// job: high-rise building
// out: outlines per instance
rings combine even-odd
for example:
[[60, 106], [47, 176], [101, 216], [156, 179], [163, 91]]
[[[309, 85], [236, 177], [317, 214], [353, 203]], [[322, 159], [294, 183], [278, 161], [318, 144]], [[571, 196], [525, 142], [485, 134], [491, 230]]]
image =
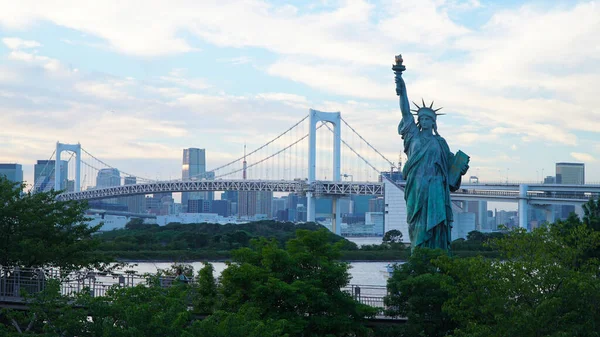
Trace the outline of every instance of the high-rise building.
[[96, 188], [100, 188], [116, 186], [121, 186], [121, 179], [119, 170], [115, 168], [105, 168], [99, 170], [97, 174], [96, 183]]
[[212, 203], [212, 213], [216, 213], [223, 217], [229, 217], [231, 214], [231, 201], [227, 200], [213, 200]]
[[16, 182], [23, 182], [23, 172], [22, 165], [14, 163], [14, 164], [3, 163], [1, 164], [0, 165], [0, 176], [5, 176], [9, 181]]
[[376, 197], [378, 198], [373, 198], [369, 200], [369, 207], [368, 212], [382, 212], [382, 214], [385, 210], [385, 204], [384, 197]]
[[228, 200], [231, 202], [237, 202], [238, 198], [238, 191], [225, 191], [221, 193], [221, 200]]
[[[34, 167], [34, 185], [33, 192], [49, 191], [55, 188], [55, 160], [38, 160]], [[60, 167], [60, 178], [61, 176], [60, 189], [62, 190], [67, 190], [68, 170], [68, 161], [61, 160], [59, 167]]]
[[[182, 174], [182, 180], [191, 180], [214, 179], [214, 172], [206, 172], [206, 154], [205, 149], [193, 148], [183, 149]], [[186, 208], [189, 200], [214, 200], [214, 192], [182, 192], [181, 199], [183, 207]]]
[[272, 200], [272, 204], [271, 208], [272, 216], [273, 218], [277, 218], [277, 213], [286, 209], [286, 199], [280, 198], [273, 198]]
[[[145, 213], [146, 207], [146, 199], [144, 195], [135, 195], [133, 196], [124, 197], [120, 198], [119, 203], [126, 204], [129, 212], [136, 213]], [[128, 176], [124, 178], [124, 185], [135, 185], [137, 182], [137, 178], [132, 176]]]
[[[120, 186], [121, 182], [120, 171], [115, 168], [103, 168], [98, 171], [96, 179], [96, 188], [103, 188], [116, 186]], [[109, 198], [101, 200], [105, 203], [112, 204], [125, 204], [122, 202], [122, 198]]]
[[194, 199], [189, 199], [188, 202], [187, 209], [187, 213], [212, 213], [212, 203], [210, 200]]
[[246, 216], [251, 217], [260, 214], [270, 217], [272, 213], [271, 210], [273, 196], [273, 192], [269, 191], [239, 191], [238, 196], [238, 212], [239, 216]]
[[[572, 184], [576, 185], [585, 184], [585, 164], [581, 163], [571, 163], [564, 162], [560, 163], [556, 163], [556, 184]], [[575, 212], [575, 207], [571, 205], [555, 205], [555, 217], [561, 219], [566, 219], [571, 212]]]
[[556, 163], [556, 184], [585, 184], [585, 164], [581, 163], [572, 163], [563, 162], [559, 163]]

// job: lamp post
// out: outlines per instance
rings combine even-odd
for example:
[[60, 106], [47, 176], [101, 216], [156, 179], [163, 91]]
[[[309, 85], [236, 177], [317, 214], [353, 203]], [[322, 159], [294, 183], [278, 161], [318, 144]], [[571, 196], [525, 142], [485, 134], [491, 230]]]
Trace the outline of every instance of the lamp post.
[[351, 182], [353, 182], [353, 175], [349, 174], [343, 174], [343, 177], [346, 178], [350, 177], [351, 178]]

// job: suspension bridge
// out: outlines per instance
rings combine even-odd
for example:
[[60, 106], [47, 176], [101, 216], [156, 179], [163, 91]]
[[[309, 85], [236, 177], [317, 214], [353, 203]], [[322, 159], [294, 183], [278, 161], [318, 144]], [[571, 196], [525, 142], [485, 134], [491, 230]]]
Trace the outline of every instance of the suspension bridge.
[[[63, 200], [88, 200], [170, 192], [227, 191], [259, 191], [298, 193], [307, 197], [307, 221], [315, 221], [315, 198], [325, 197], [332, 198], [331, 220], [333, 232], [340, 233], [341, 216], [339, 199], [352, 195], [364, 195], [383, 196], [385, 205], [384, 220], [387, 230], [390, 223], [403, 232], [407, 232], [406, 215], [403, 194], [403, 183], [395, 179], [401, 166], [402, 156], [396, 164], [368, 141], [337, 112], [324, 112], [311, 109], [308, 114], [287, 129], [251, 151], [208, 170], [192, 175], [187, 179], [163, 180], [145, 177], [120, 170], [94, 155], [79, 144], [66, 144], [58, 142], [54, 151], [39, 174], [41, 178], [35, 183], [34, 190], [67, 190], [58, 197]], [[453, 201], [465, 201], [474, 200], [509, 201], [519, 202], [520, 223], [525, 224], [528, 205], [540, 206], [558, 204], [568, 204], [579, 205], [600, 194], [600, 185], [574, 185], [512, 184], [507, 182], [503, 184], [464, 184], [462, 189], [452, 194]], [[99, 184], [98, 177], [102, 170], [104, 180], [111, 183]]]
[[[384, 196], [384, 184], [382, 175], [398, 171], [400, 165], [393, 162], [363, 137], [337, 112], [324, 112], [311, 109], [308, 114], [283, 132], [247, 153], [214, 168], [192, 175], [188, 179], [162, 180], [149, 178], [119, 170], [93, 154], [79, 144], [66, 144], [58, 142], [54, 151], [39, 175], [44, 177], [35, 183], [34, 190], [67, 190], [58, 197], [63, 200], [87, 200], [112, 198], [124, 196], [170, 192], [226, 191], [259, 191], [299, 193], [307, 196], [307, 221], [315, 221], [315, 199], [322, 197], [333, 198], [331, 214], [332, 230], [339, 232], [341, 223], [339, 198], [354, 194]], [[102, 171], [102, 179], [112, 183], [103, 185], [92, 179]]]

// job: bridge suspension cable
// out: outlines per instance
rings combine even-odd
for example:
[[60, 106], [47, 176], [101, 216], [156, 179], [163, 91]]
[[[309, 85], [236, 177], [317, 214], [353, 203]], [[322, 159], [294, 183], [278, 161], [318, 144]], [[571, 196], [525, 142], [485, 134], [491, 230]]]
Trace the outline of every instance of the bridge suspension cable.
[[[109, 168], [114, 168], [114, 167], [99, 159], [87, 151], [82, 147], [81, 150], [84, 152], [92, 158]], [[128, 176], [135, 177], [140, 180], [151, 182], [158, 181], [155, 179], [151, 179], [137, 176], [133, 174], [131, 174], [121, 170], [118, 170], [122, 173]], [[88, 166], [93, 168], [97, 170], [99, 170], [99, 169], [87, 163], [86, 163]], [[83, 159], [81, 163], [84, 163]]]
[[[393, 162], [388, 159], [380, 152], [374, 147], [356, 131], [353, 127], [348, 124], [349, 123], [342, 118], [341, 117], [342, 122], [351, 130], [362, 140], [373, 150], [379, 155], [393, 167], [397, 169], [397, 167]], [[355, 152], [357, 155], [359, 154]], [[347, 145], [345, 142], [344, 143]]]
[[[306, 116], [282, 133], [268, 142], [264, 144], [258, 148], [252, 151], [237, 159], [225, 164], [213, 169], [207, 172], [214, 172], [222, 169], [236, 163], [253, 154], [265, 148], [279, 139], [295, 128], [307, 119], [310, 115], [306, 115]], [[244, 169], [241, 169], [224, 174], [218, 175], [220, 176], [215, 176], [215, 178], [236, 173], [241, 171]], [[249, 168], [265, 160], [271, 158], [269, 157], [263, 160], [252, 165], [246, 167]], [[195, 175], [192, 177], [196, 177], [207, 174], [202, 172], [201, 174]]]
[[[308, 137], [309, 135], [310, 134], [305, 134], [305, 135], [291, 144], [272, 154], [256, 162], [249, 165], [247, 165], [246, 169], [248, 169], [261, 163], [266, 161], [266, 160], [270, 159], [292, 147]], [[234, 174], [243, 171], [243, 168], [237, 170], [226, 173], [215, 177], [216, 178], [222, 177]], [[317, 127], [317, 130], [321, 128], [326, 123], [324, 123]], [[303, 119], [303, 120], [307, 118], [308, 116]]]
[[[366, 164], [374, 170], [379, 174], [382, 172], [375, 167], [367, 160], [352, 147], [348, 144], [345, 140], [341, 139], [341, 142], [356, 155]], [[328, 124], [322, 124], [325, 125], [332, 133], [334, 132]], [[377, 150], [377, 154], [378, 152], [383, 158], [383, 154], [382, 156]], [[361, 137], [361, 139], [363, 139], [364, 140], [365, 139]]]

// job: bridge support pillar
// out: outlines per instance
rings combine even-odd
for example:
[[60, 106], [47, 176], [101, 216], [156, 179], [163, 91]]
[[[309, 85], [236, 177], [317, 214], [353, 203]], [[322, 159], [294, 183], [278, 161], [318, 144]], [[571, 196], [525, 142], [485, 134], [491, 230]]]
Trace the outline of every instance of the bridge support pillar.
[[555, 221], [555, 210], [554, 205], [548, 205], [545, 209], [546, 220], [549, 224], [553, 224]]
[[307, 198], [307, 222], [315, 222], [315, 203], [316, 201], [314, 196], [312, 192], [309, 192], [306, 194]]
[[527, 199], [528, 185], [522, 184], [519, 187], [519, 199], [518, 204], [519, 222], [519, 226], [522, 228], [528, 229], [528, 201]]
[[341, 216], [340, 207], [341, 205], [338, 201], [339, 197], [333, 197], [332, 200], [332, 232], [338, 235], [341, 235]]
[[[311, 109], [309, 111], [309, 145], [308, 168], [308, 184], [312, 184], [316, 178], [316, 125], [319, 121], [333, 123], [333, 181], [340, 181], [341, 177], [340, 171], [341, 155], [341, 116], [340, 112], [324, 112]], [[309, 192], [307, 195], [307, 221], [315, 221], [315, 198], [313, 193]], [[336, 210], [334, 206], [334, 211], [339, 214]], [[332, 219], [332, 226], [334, 222], [334, 219]]]
[[[61, 190], [61, 184], [64, 179], [68, 179], [68, 177], [62, 177], [60, 168], [61, 162], [61, 153], [64, 151], [70, 151], [75, 153], [76, 161], [76, 167], [74, 187], [74, 192], [80, 192], [80, 178], [81, 168], [80, 170], [81, 162], [81, 144], [63, 144], [57, 141], [56, 145], [55, 164], [55, 177], [54, 181], [55, 183], [54, 190], [57, 191]], [[68, 185], [65, 183], [65, 187]]]

